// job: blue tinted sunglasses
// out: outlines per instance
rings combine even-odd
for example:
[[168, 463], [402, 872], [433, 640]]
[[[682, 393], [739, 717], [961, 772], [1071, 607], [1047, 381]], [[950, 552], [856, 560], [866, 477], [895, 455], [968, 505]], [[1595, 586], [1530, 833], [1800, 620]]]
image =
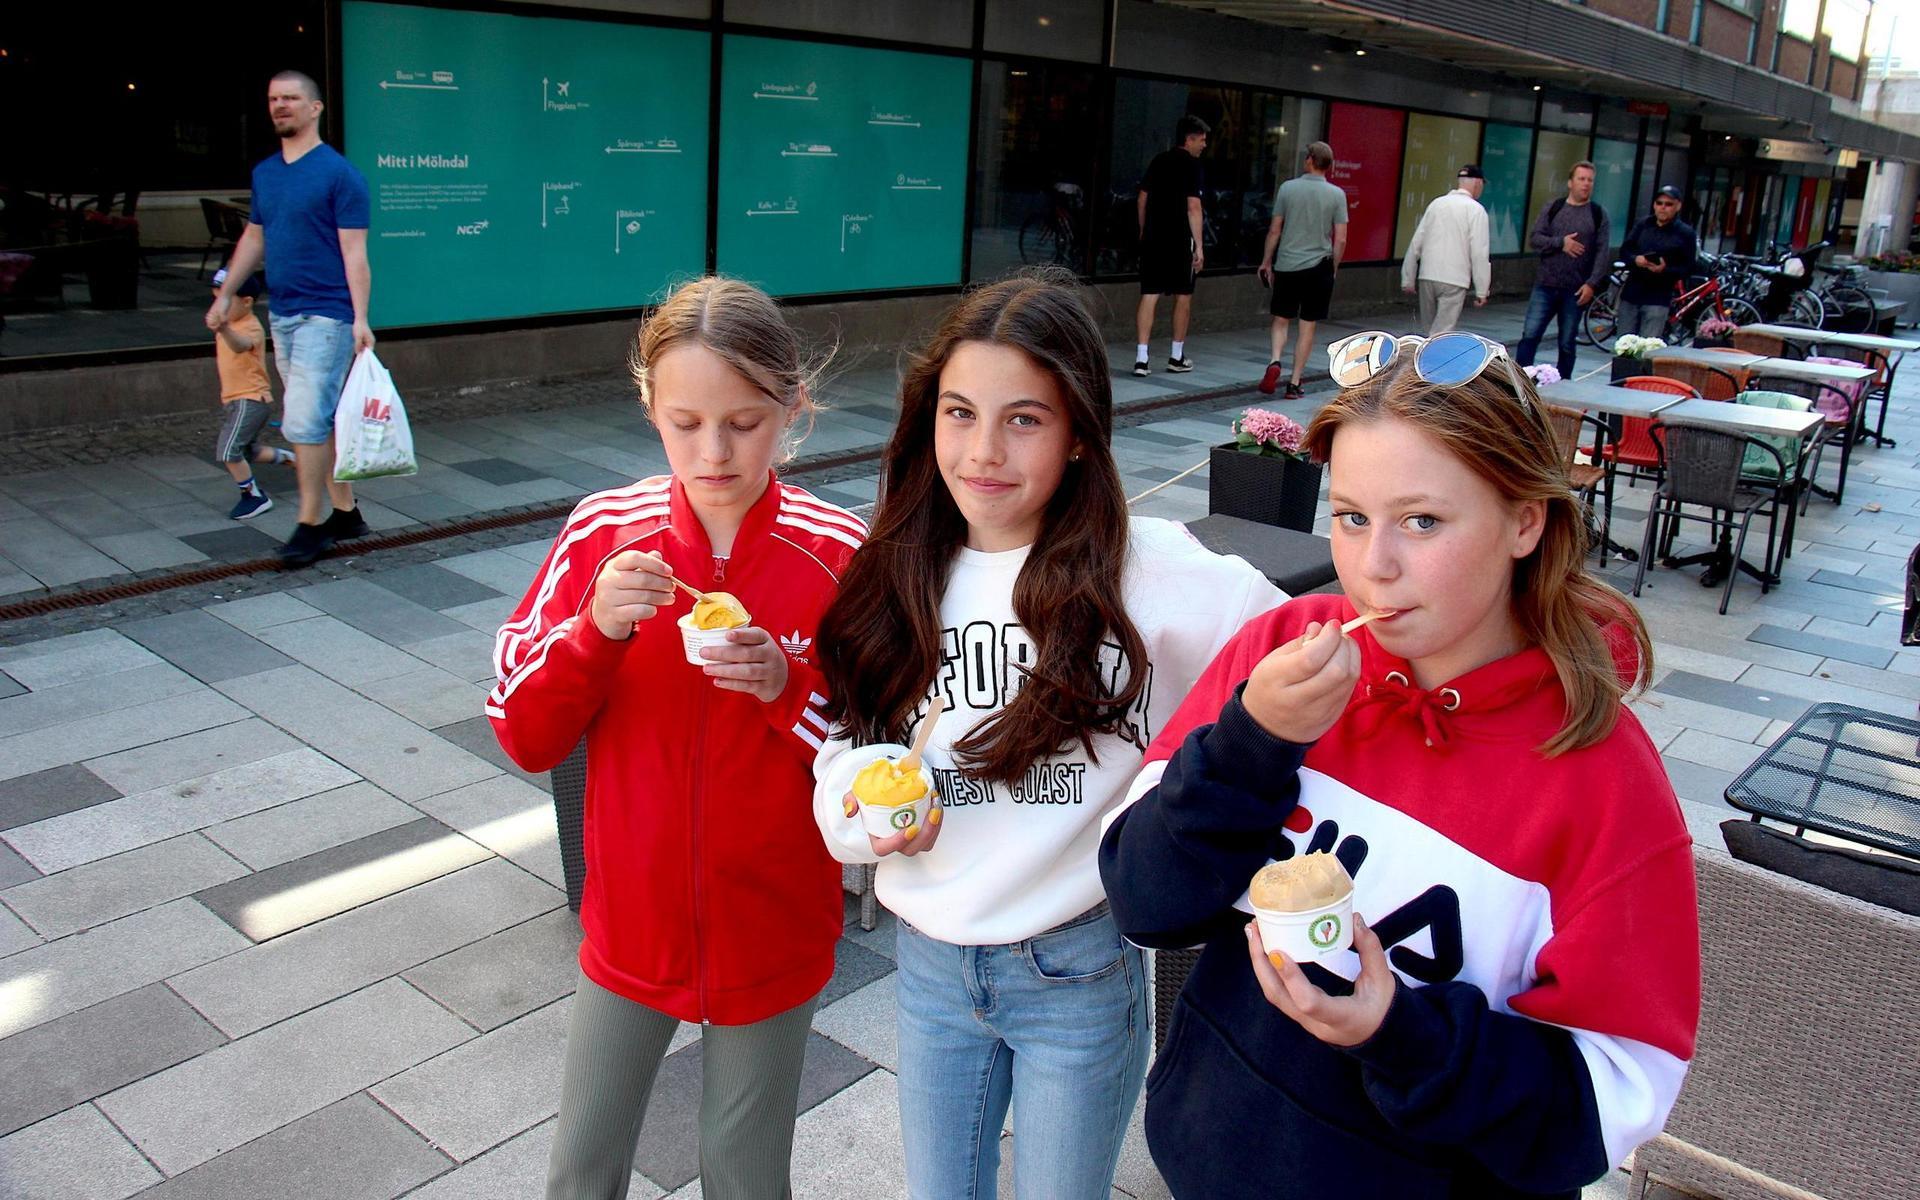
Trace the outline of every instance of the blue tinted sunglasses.
[[1524, 407], [1529, 406], [1528, 394], [1505, 347], [1496, 341], [1463, 331], [1446, 332], [1431, 338], [1395, 335], [1380, 331], [1366, 331], [1342, 339], [1329, 346], [1329, 374], [1342, 389], [1357, 386], [1381, 373], [1404, 354], [1413, 353], [1413, 372], [1425, 383], [1453, 388], [1471, 382], [1496, 361], [1503, 363], [1511, 388]]

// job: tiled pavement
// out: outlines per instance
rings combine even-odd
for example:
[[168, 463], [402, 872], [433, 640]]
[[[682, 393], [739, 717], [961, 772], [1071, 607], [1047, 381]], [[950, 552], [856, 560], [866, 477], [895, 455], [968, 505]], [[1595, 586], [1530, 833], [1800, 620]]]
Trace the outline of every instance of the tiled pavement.
[[[552, 527], [530, 527], [478, 549], [471, 538], [333, 573], [287, 577], [240, 600], [196, 591], [179, 611], [66, 623], [58, 636], [31, 621], [0, 628], [0, 1081], [0, 1198], [535, 1196], [552, 1130], [577, 928], [566, 908], [545, 781], [509, 769], [479, 714], [493, 631], [529, 578]], [[1654, 693], [1638, 704], [1702, 838], [1716, 837], [1724, 784], [1808, 702], [1831, 698], [1907, 714], [1920, 698], [1920, 652], [1896, 647], [1900, 577], [1920, 527], [1918, 385], [1907, 384], [1889, 424], [1904, 446], [1858, 457], [1844, 509], [1816, 500], [1781, 588], [1765, 598], [1743, 581], [1725, 618], [1688, 574], [1658, 570], [1641, 603], [1654, 629], [1660, 672]], [[850, 925], [809, 1049], [794, 1169], [798, 1197], [900, 1194], [901, 1169], [888, 1113], [894, 1103], [891, 928]], [[451, 433], [424, 427], [422, 440], [543, 473], [489, 483], [442, 460], [433, 476], [473, 481], [418, 491], [473, 505], [552, 490], [592, 455], [608, 475], [658, 469], [637, 422], [593, 405]], [[688, 1026], [663, 1070], [639, 1153], [634, 1196], [698, 1196], [694, 1140], [700, 1043]], [[1131, 490], [1141, 491], [1200, 461], [1244, 396], [1123, 425], [1115, 441]], [[1262, 333], [1196, 338], [1194, 376], [1117, 381], [1124, 400], [1247, 381], [1265, 358]], [[808, 449], [858, 446], [884, 433], [885, 396], [841, 405]], [[1137, 511], [1186, 519], [1205, 511], [1205, 471], [1142, 500]], [[1136, 1130], [1116, 1194], [1164, 1196]], [[871, 497], [873, 478], [855, 475], [819, 489], [849, 503]], [[1624, 493], [1621, 540], [1636, 540], [1644, 490]], [[1477, 324], [1498, 333], [1516, 314], [1481, 311]], [[0, 482], [14, 499], [47, 495], [13, 477]], [[118, 476], [172, 486], [139, 462]], [[80, 485], [107, 499], [113, 472]], [[1588, 1194], [1623, 1196], [1618, 1178]]]

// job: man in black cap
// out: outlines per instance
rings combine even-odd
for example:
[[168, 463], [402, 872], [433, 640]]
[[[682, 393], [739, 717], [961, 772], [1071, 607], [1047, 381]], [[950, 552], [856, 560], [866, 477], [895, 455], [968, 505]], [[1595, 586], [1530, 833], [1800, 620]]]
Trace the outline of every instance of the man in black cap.
[[1456, 189], [1430, 202], [1418, 225], [1403, 260], [1402, 281], [1404, 292], [1418, 295], [1419, 321], [1429, 337], [1455, 328], [1469, 289], [1474, 293], [1476, 307], [1486, 304], [1490, 283], [1489, 216], [1479, 200], [1484, 186], [1484, 174], [1478, 164], [1466, 164], [1457, 172]]
[[1615, 334], [1663, 337], [1676, 285], [1683, 285], [1696, 264], [1697, 242], [1696, 230], [1678, 217], [1683, 199], [1680, 189], [1670, 184], [1657, 189], [1653, 202], [1653, 214], [1638, 221], [1627, 234], [1621, 248], [1621, 257], [1630, 266], [1616, 314]]

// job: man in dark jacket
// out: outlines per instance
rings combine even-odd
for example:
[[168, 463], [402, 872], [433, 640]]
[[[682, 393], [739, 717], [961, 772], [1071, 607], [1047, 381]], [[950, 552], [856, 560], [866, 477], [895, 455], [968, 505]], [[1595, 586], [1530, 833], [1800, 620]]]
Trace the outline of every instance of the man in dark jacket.
[[1516, 354], [1518, 365], [1531, 366], [1549, 320], [1558, 319], [1558, 369], [1563, 377], [1571, 377], [1574, 368], [1580, 315], [1606, 278], [1610, 268], [1611, 229], [1605, 210], [1591, 199], [1596, 175], [1593, 163], [1581, 161], [1569, 173], [1566, 197], [1554, 200], [1543, 209], [1531, 230], [1530, 247], [1539, 257], [1539, 268]]
[[1697, 255], [1697, 231], [1678, 217], [1683, 198], [1677, 186], [1664, 185], [1655, 192], [1652, 215], [1637, 222], [1624, 239], [1619, 256], [1630, 266], [1617, 311], [1616, 334], [1663, 337], [1676, 284], [1683, 285], [1694, 268]]

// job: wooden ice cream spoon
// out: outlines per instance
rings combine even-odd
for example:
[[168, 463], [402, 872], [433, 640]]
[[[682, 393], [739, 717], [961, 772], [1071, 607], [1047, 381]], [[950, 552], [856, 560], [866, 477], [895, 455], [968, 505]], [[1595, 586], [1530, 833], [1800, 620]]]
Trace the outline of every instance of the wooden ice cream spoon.
[[919, 769], [924, 751], [930, 740], [934, 727], [946, 707], [944, 697], [935, 697], [926, 715], [920, 724], [913, 742], [907, 755], [898, 761], [897, 768], [902, 773], [914, 771]]
[[1350, 634], [1361, 627], [1373, 621], [1395, 615], [1395, 610], [1376, 610], [1359, 616], [1342, 624], [1341, 629], [1342, 634]]

